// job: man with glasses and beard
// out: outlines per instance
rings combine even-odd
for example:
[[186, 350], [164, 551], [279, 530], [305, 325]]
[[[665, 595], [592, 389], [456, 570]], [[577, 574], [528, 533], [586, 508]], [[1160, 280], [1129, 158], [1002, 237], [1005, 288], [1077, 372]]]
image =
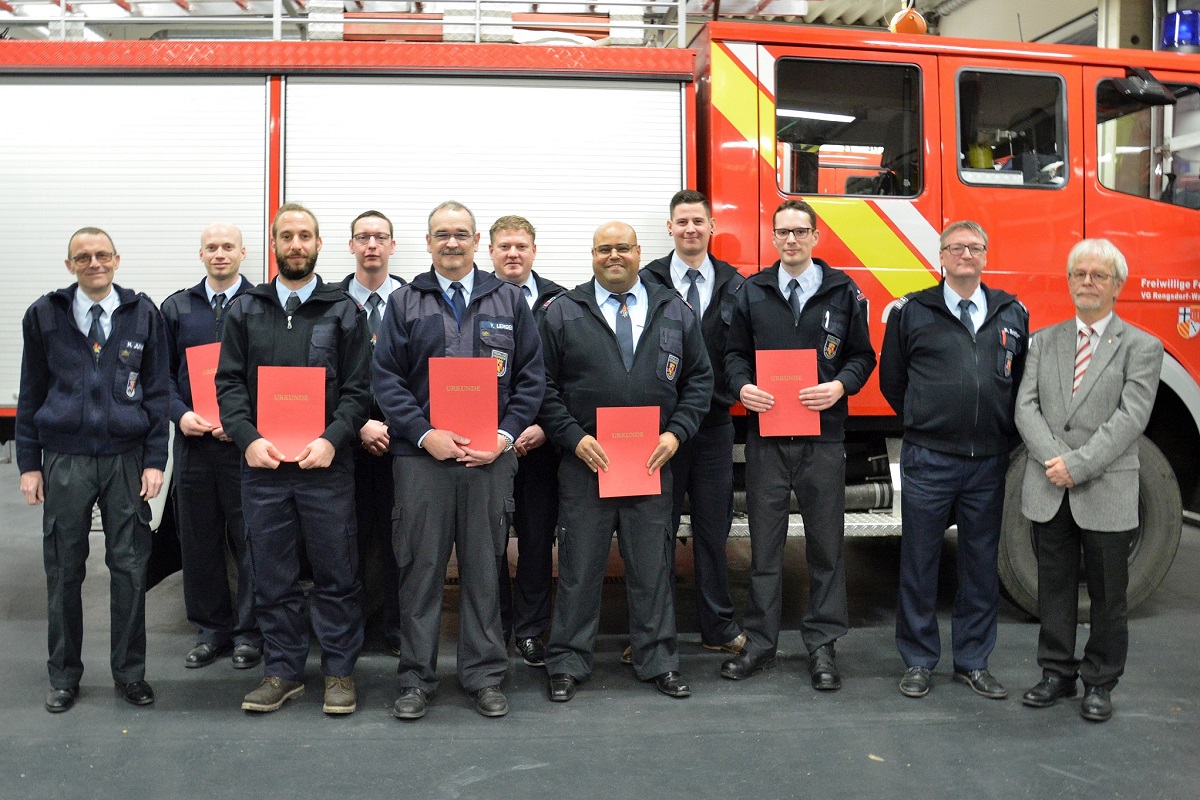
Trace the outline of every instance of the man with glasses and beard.
[[[363, 643], [353, 492], [347, 490], [354, 480], [353, 451], [368, 415], [370, 338], [365, 314], [343, 290], [326, 284], [314, 273], [321, 242], [316, 216], [300, 204], [288, 203], [281, 207], [271, 227], [279, 276], [247, 292], [227, 313], [216, 380], [221, 419], [226, 432], [243, 452], [243, 508], [252, 560], [258, 620], [264, 639], [265, 674], [260, 686], [244, 696], [243, 710], [269, 712], [304, 693], [304, 670], [309, 648], [309, 625], [303, 614], [304, 593], [300, 585], [300, 551], [307, 552], [314, 582], [309, 594], [312, 625], [321, 648], [325, 713], [350, 714], [357, 708], [353, 670]], [[325, 368], [325, 430], [304, 448], [294, 463], [257, 430], [258, 371], [260, 366], [304, 366]]]

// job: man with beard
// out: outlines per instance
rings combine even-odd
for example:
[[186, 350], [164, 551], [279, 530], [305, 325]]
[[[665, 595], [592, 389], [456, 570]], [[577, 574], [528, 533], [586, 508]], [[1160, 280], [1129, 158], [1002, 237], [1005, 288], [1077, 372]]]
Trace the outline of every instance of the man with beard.
[[[383, 414], [372, 398], [370, 417], [359, 431], [360, 446], [355, 449], [355, 507], [359, 549], [359, 580], [363, 587], [364, 618], [381, 600], [383, 633], [392, 654], [399, 656], [399, 617], [397, 573], [391, 542], [391, 515], [394, 502], [393, 459], [389, 452], [389, 438]], [[388, 263], [396, 247], [391, 220], [380, 211], [367, 210], [352, 220], [349, 247], [356, 261], [355, 272], [345, 277], [339, 284], [367, 313], [367, 321], [373, 346], [392, 292], [407, 283], [404, 279], [388, 274]]]
[[[427, 244], [433, 267], [394, 293], [380, 329], [372, 367], [374, 394], [388, 422], [391, 452], [395, 455], [396, 517], [393, 539], [399, 574], [401, 618], [400, 692], [392, 714], [403, 720], [421, 719], [438, 684], [436, 672], [446, 568], [453, 547], [459, 572], [460, 606], [457, 661], [459, 684], [474, 697], [476, 711], [486, 717], [501, 717], [509, 708], [500, 686], [509, 666], [498, 609], [497, 564], [507, 536], [507, 507], [517, 466], [512, 443], [535, 419], [545, 388], [539, 339], [532, 315], [518, 288], [476, 268], [473, 260], [480, 239], [472, 212], [460, 203], [448, 200], [435, 207], [428, 220]], [[474, 442], [453, 431], [434, 428], [430, 421], [429, 359], [436, 357], [478, 357], [495, 359], [498, 399], [496, 436]]]
[[[353, 672], [364, 639], [357, 573], [358, 558], [353, 500], [353, 451], [368, 414], [370, 338], [365, 314], [343, 290], [324, 284], [314, 271], [321, 244], [316, 217], [302, 205], [287, 203], [280, 208], [272, 225], [278, 277], [251, 290], [236, 302], [226, 318], [216, 382], [222, 422], [226, 432], [243, 452], [243, 507], [252, 561], [258, 619], [264, 638], [265, 676], [260, 686], [245, 696], [242, 709], [269, 713], [304, 693], [304, 668], [309, 648], [309, 627], [303, 613], [304, 593], [300, 585], [300, 550], [307, 551], [314, 583], [309, 594], [312, 625], [321, 648], [325, 713], [350, 714], [357, 708]], [[305, 366], [325, 368], [325, 429], [292, 462], [257, 430], [258, 375], [260, 366]]]
[[[201, 235], [200, 257], [208, 275], [197, 285], [169, 296], [161, 306], [167, 334], [172, 381], [170, 415], [177, 427], [175, 441], [175, 497], [182, 561], [185, 606], [188, 619], [197, 629], [196, 644], [184, 659], [186, 668], [204, 668], [232, 648], [232, 666], [246, 670], [260, 664], [262, 639], [254, 619], [252, 578], [241, 505], [240, 452], [216, 419], [205, 419], [194, 410], [191, 379], [186, 352], [188, 348], [219, 342], [227, 310], [234, 299], [248, 291], [251, 285], [238, 272], [246, 253], [240, 229], [232, 225], [219, 223], [208, 226]], [[236, 569], [236, 605], [232, 602], [226, 558], [228, 548]]]
[[[557, 448], [549, 442], [540, 425], [533, 423], [513, 442], [519, 465], [513, 488], [514, 510], [512, 523], [518, 542], [518, 560], [515, 577], [510, 581], [507, 547], [502, 554], [499, 566], [501, 616], [506, 640], [514, 635], [516, 652], [528, 666], [539, 667], [545, 664], [545, 649], [542, 639], [550, 624], [554, 534], [558, 515], [557, 472], [560, 455]], [[565, 291], [560, 285], [538, 275], [532, 268], [536, 256], [535, 229], [525, 217], [511, 215], [499, 217], [491, 228], [489, 250], [497, 277], [520, 287], [525, 301], [537, 319], [550, 299]]]

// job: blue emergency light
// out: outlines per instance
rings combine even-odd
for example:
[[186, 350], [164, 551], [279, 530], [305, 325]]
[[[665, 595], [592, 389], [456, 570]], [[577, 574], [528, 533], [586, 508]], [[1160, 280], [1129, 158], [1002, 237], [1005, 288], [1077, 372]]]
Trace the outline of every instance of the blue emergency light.
[[1194, 10], [1184, 10], [1168, 14], [1164, 19], [1162, 32], [1161, 45], [1161, 50], [1190, 53], [1200, 52], [1200, 11]]

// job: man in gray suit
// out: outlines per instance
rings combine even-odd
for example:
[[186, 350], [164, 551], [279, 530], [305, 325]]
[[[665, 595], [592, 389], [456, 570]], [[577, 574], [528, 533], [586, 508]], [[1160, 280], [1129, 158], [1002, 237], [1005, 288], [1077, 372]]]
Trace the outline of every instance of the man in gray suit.
[[[1122, 252], [1106, 239], [1084, 239], [1069, 252], [1067, 282], [1078, 315], [1033, 336], [1018, 396], [1015, 422], [1026, 444], [1029, 458], [1023, 484], [1022, 512], [1032, 521], [1038, 565], [1040, 634], [1038, 653], [1043, 679], [1023, 695], [1023, 704], [1042, 708], [1077, 693], [1076, 677], [1082, 677], [1086, 691], [1080, 709], [1084, 719], [1102, 722], [1112, 717], [1111, 693], [1124, 669], [1128, 645], [1126, 589], [1128, 581], [1127, 560], [1131, 536], [1136, 527], [1139, 486], [1138, 440], [1148, 423], [1160, 376], [1164, 348], [1158, 339], [1122, 321], [1112, 310], [1129, 272]], [[1078, 577], [1081, 547], [1091, 608], [1091, 631], [1081, 660], [1075, 658]]]

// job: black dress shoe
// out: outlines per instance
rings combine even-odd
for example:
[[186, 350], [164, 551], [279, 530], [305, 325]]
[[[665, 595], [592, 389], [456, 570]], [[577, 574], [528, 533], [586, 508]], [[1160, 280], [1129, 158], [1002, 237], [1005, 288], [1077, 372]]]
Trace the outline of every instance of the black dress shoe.
[[185, 657], [185, 667], [191, 669], [204, 667], [209, 665], [218, 659], [218, 657], [228, 650], [228, 646], [221, 646], [203, 642], [196, 645]]
[[1038, 684], [1026, 691], [1022, 697], [1022, 703], [1031, 707], [1042, 708], [1054, 705], [1058, 699], [1074, 697], [1077, 692], [1077, 683], [1074, 677], [1070, 678], [1049, 674], [1045, 674]]
[[69, 689], [51, 689], [45, 700], [45, 707], [48, 712], [53, 713], [59, 713], [67, 711], [73, 706], [74, 702], [78, 695], [79, 691], [78, 687], [73, 687]]
[[147, 705], [152, 704], [155, 700], [155, 696], [152, 688], [145, 680], [139, 680], [124, 684], [117, 683], [116, 688], [121, 691], [125, 700], [129, 703], [135, 705]]
[[1005, 699], [1008, 694], [1007, 689], [985, 668], [966, 671], [955, 669], [955, 680], [967, 684], [975, 693], [990, 699]]
[[419, 687], [403, 687], [393, 707], [392, 715], [399, 719], [413, 720], [422, 718], [425, 714], [430, 695]]
[[485, 687], [473, 693], [476, 703], [476, 711], [486, 717], [499, 717], [508, 714], [508, 704], [505, 696], [498, 685]]
[[537, 638], [522, 638], [516, 640], [515, 649], [527, 666], [534, 667], [543, 667], [545, 664], [545, 648], [542, 642]]
[[656, 676], [654, 680], [657, 690], [665, 695], [675, 698], [685, 698], [690, 696], [691, 692], [690, 687], [679, 672], [673, 671], [669, 671]]
[[549, 676], [549, 699], [553, 702], [569, 702], [575, 695], [579, 681], [571, 675], [564, 673], [556, 673]]
[[812, 686], [815, 690], [824, 691], [834, 691], [841, 688], [841, 680], [836, 666], [834, 645], [830, 643], [820, 647], [810, 655], [809, 664]]
[[1099, 686], [1085, 685], [1085, 691], [1081, 706], [1081, 716], [1088, 721], [1103, 722], [1111, 719], [1113, 708], [1109, 690]]
[[262, 652], [261, 648], [247, 644], [239, 644], [234, 649], [232, 659], [231, 658], [233, 668], [238, 669], [248, 669], [256, 666], [262, 662]]
[[918, 698], [923, 697], [929, 693], [931, 686], [931, 669], [919, 666], [908, 667], [899, 683], [899, 689], [902, 694], [908, 697]]
[[774, 668], [778, 663], [775, 651], [771, 650], [752, 657], [748, 650], [743, 650], [741, 653], [723, 663], [720, 672], [721, 676], [733, 680], [741, 680], [749, 677], [760, 670]]

